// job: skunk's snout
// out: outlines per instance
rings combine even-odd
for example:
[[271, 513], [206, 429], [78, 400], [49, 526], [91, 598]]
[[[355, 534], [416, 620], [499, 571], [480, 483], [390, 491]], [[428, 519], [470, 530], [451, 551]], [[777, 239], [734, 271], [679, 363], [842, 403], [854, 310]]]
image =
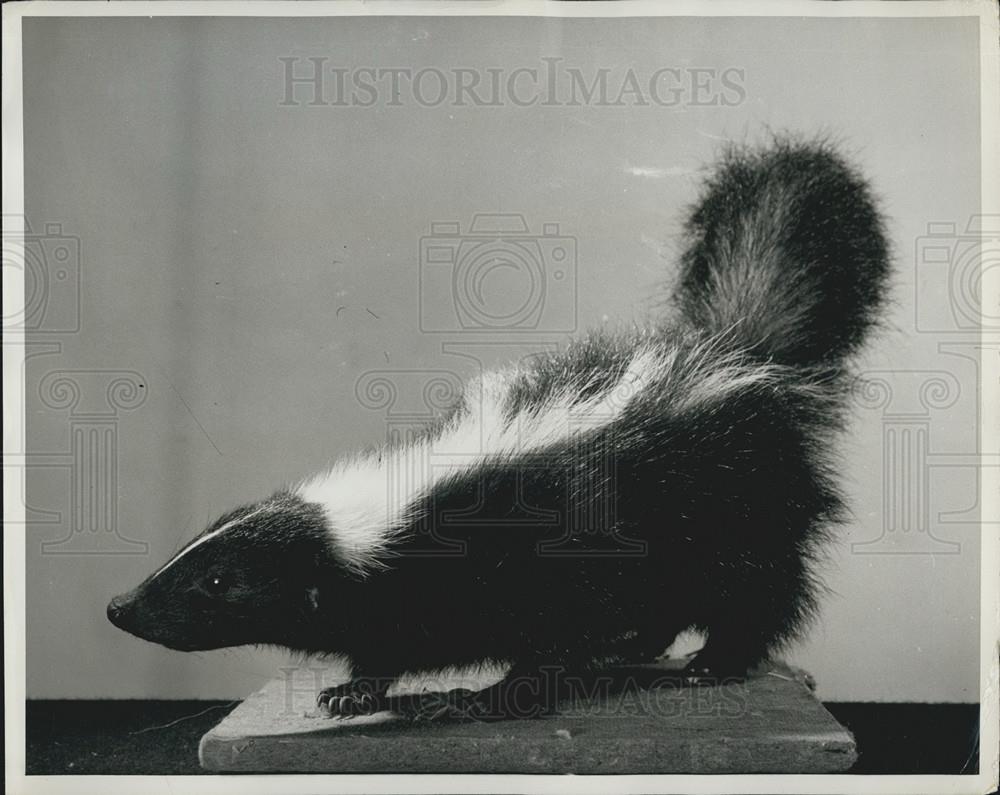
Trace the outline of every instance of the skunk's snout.
[[107, 616], [111, 623], [117, 627], [123, 629], [128, 630], [127, 623], [132, 600], [130, 594], [122, 594], [111, 599], [107, 607]]

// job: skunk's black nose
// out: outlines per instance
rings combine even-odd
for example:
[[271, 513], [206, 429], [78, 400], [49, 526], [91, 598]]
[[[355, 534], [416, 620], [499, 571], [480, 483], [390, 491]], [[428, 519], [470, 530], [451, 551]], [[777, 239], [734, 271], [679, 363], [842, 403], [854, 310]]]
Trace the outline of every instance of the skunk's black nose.
[[107, 615], [112, 624], [122, 629], [123, 627], [127, 604], [124, 596], [115, 596], [109, 603], [107, 607]]

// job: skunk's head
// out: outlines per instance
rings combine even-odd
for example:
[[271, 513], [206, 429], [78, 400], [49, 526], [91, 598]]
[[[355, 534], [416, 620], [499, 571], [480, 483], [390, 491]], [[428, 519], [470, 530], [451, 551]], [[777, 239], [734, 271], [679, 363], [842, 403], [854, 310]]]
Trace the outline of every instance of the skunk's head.
[[[329, 593], [331, 568], [336, 568], [321, 508], [284, 491], [263, 502], [240, 508], [222, 517], [136, 588], [111, 600], [106, 611], [111, 623], [141, 638], [178, 650], [202, 650], [247, 644], [270, 643], [296, 647], [311, 635], [309, 628], [315, 626], [324, 601], [336, 597]], [[320, 582], [327, 592], [320, 592]]]

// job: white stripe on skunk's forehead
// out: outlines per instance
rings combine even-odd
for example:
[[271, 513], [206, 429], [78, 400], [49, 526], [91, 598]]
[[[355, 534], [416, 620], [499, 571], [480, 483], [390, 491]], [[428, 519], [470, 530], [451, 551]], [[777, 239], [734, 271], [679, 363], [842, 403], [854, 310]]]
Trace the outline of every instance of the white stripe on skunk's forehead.
[[272, 510], [274, 507], [270, 502], [261, 506], [247, 514], [232, 520], [215, 529], [208, 532], [196, 538], [185, 547], [152, 575], [151, 579], [161, 574], [183, 557], [212, 539], [217, 537], [229, 530], [265, 512]]
[[554, 446], [581, 432], [602, 427], [616, 420], [634, 398], [663, 378], [674, 360], [674, 352], [649, 345], [637, 349], [617, 381], [582, 402], [578, 395], [593, 383], [594, 376], [572, 379], [538, 404], [524, 406], [512, 417], [506, 408], [511, 387], [522, 374], [515, 368], [491, 372], [470, 381], [463, 392], [462, 406], [436, 437], [341, 462], [297, 488], [297, 495], [322, 507], [330, 526], [331, 540], [342, 563], [361, 575], [383, 566], [382, 557], [394, 536], [405, 528], [417, 500], [429, 494], [437, 482], [474, 467], [486, 460], [505, 460]]

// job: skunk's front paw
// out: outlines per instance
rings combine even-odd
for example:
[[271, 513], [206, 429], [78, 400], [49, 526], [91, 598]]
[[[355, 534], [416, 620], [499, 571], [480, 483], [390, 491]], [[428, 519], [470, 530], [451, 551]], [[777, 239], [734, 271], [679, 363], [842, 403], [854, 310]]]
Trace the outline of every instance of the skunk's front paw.
[[380, 694], [359, 690], [356, 684], [350, 682], [345, 684], [327, 688], [320, 691], [317, 697], [317, 706], [320, 712], [328, 717], [347, 718], [363, 715], [370, 715], [382, 710]]

